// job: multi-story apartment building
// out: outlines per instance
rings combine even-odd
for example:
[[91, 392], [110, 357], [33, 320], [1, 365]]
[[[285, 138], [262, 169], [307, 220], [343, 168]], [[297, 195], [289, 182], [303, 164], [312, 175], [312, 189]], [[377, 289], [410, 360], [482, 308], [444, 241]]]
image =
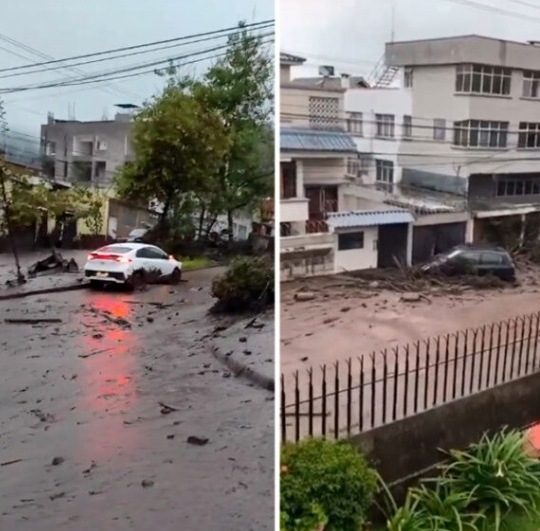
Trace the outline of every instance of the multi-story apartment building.
[[[535, 43], [518, 43], [477, 36], [463, 36], [450, 38], [388, 43], [385, 52], [386, 71], [381, 72], [388, 83], [367, 89], [346, 91], [345, 102], [347, 125], [359, 152], [359, 160], [351, 163], [363, 196], [386, 201], [416, 209], [413, 256], [418, 260], [426, 259], [430, 253], [440, 251], [462, 241], [485, 240], [489, 225], [515, 221], [539, 210], [540, 188], [540, 69], [540, 47]], [[390, 74], [397, 76], [397, 83], [389, 82]]]
[[50, 114], [47, 124], [41, 126], [41, 135], [43, 146], [44, 163], [43, 168], [44, 172], [49, 178], [70, 183], [84, 184], [96, 187], [110, 187], [118, 168], [124, 165], [133, 155], [131, 143], [132, 117], [131, 113], [119, 112], [114, 120], [92, 121], [86, 122], [71, 120], [56, 120]]
[[[303, 64], [304, 59], [287, 54], [281, 54], [281, 89], [280, 130], [281, 151], [280, 216], [282, 277], [304, 274], [317, 274], [374, 267], [384, 262], [393, 262], [392, 247], [403, 260], [409, 256], [408, 237], [410, 215], [405, 211], [367, 202], [359, 193], [348, 163], [356, 157], [357, 149], [352, 137], [345, 128], [344, 96], [351, 83], [349, 76], [320, 78], [316, 80], [305, 78], [294, 79], [291, 74], [291, 67]], [[366, 85], [357, 78], [353, 78], [352, 83], [356, 88]]]
[[411, 140], [405, 149], [405, 142], [401, 142], [399, 158], [402, 184], [465, 197], [474, 222], [474, 239], [482, 239], [486, 225], [482, 220], [525, 215], [539, 210], [540, 194], [540, 48], [536, 42], [524, 43], [512, 42], [472, 35], [432, 40], [391, 43], [386, 45], [386, 63], [391, 68], [400, 67], [406, 74], [407, 82], [403, 89], [410, 92]]

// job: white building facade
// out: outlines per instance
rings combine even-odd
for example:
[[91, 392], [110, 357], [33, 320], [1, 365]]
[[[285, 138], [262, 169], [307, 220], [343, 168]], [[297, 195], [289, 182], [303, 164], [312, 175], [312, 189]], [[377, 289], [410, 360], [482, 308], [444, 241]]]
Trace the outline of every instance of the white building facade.
[[[303, 58], [282, 54], [281, 59], [280, 198], [280, 231], [281, 275], [283, 279], [301, 276], [342, 272], [393, 264], [392, 249], [398, 249], [401, 261], [407, 262], [410, 256], [409, 235], [412, 218], [408, 212], [394, 207], [366, 202], [365, 198], [359, 193], [354, 170], [349, 167], [349, 162], [356, 160], [358, 148], [345, 126], [344, 98], [350, 78], [293, 79], [290, 68], [303, 63]], [[370, 212], [369, 220], [363, 215]]]

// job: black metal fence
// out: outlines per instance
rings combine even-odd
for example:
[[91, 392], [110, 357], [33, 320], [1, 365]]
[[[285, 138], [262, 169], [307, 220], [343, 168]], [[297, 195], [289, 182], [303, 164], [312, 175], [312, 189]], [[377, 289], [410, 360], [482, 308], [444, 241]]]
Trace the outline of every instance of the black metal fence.
[[540, 312], [505, 321], [432, 338], [412, 344], [329, 365], [281, 377], [281, 436], [283, 441], [297, 441], [306, 436], [346, 437], [405, 418], [446, 403], [533, 373], [540, 369], [539, 348], [540, 316]]

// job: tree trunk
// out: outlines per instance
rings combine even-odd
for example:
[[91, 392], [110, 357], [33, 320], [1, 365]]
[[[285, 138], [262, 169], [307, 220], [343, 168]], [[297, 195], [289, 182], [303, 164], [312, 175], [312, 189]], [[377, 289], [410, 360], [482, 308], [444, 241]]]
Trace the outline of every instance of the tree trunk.
[[233, 229], [233, 211], [228, 209], [227, 213], [228, 233], [228, 238], [229, 242], [232, 242], [234, 238]]
[[21, 270], [18, 252], [12, 228], [10, 214], [10, 210], [5, 183], [5, 174], [3, 168], [0, 167], [0, 185], [3, 204], [4, 202], [4, 210], [5, 222], [12, 251], [15, 262], [17, 273], [17, 281], [20, 283], [24, 282], [25, 278]]
[[198, 237], [199, 241], [202, 237], [204, 228], [204, 222], [206, 211], [205, 207], [201, 205], [201, 209], [199, 217], [198, 233]]
[[171, 202], [169, 200], [164, 203], [163, 211], [160, 217], [158, 225], [158, 233], [160, 238], [166, 237], [168, 226], [168, 217], [171, 206]]
[[211, 221], [211, 222], [207, 224], [205, 231], [205, 238], [209, 240], [209, 236], [213, 228], [217, 221], [217, 217], [214, 216]]

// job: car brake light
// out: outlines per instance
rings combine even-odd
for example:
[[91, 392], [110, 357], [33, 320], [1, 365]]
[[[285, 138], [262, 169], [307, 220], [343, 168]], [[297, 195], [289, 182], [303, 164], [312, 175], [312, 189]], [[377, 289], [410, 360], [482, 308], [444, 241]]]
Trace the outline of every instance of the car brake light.
[[175, 259], [173, 255], [169, 255], [169, 260], [175, 260]]
[[88, 257], [88, 261], [94, 260], [113, 261], [121, 263], [131, 263], [132, 259], [128, 257], [123, 256], [103, 254], [97, 253], [91, 253]]

